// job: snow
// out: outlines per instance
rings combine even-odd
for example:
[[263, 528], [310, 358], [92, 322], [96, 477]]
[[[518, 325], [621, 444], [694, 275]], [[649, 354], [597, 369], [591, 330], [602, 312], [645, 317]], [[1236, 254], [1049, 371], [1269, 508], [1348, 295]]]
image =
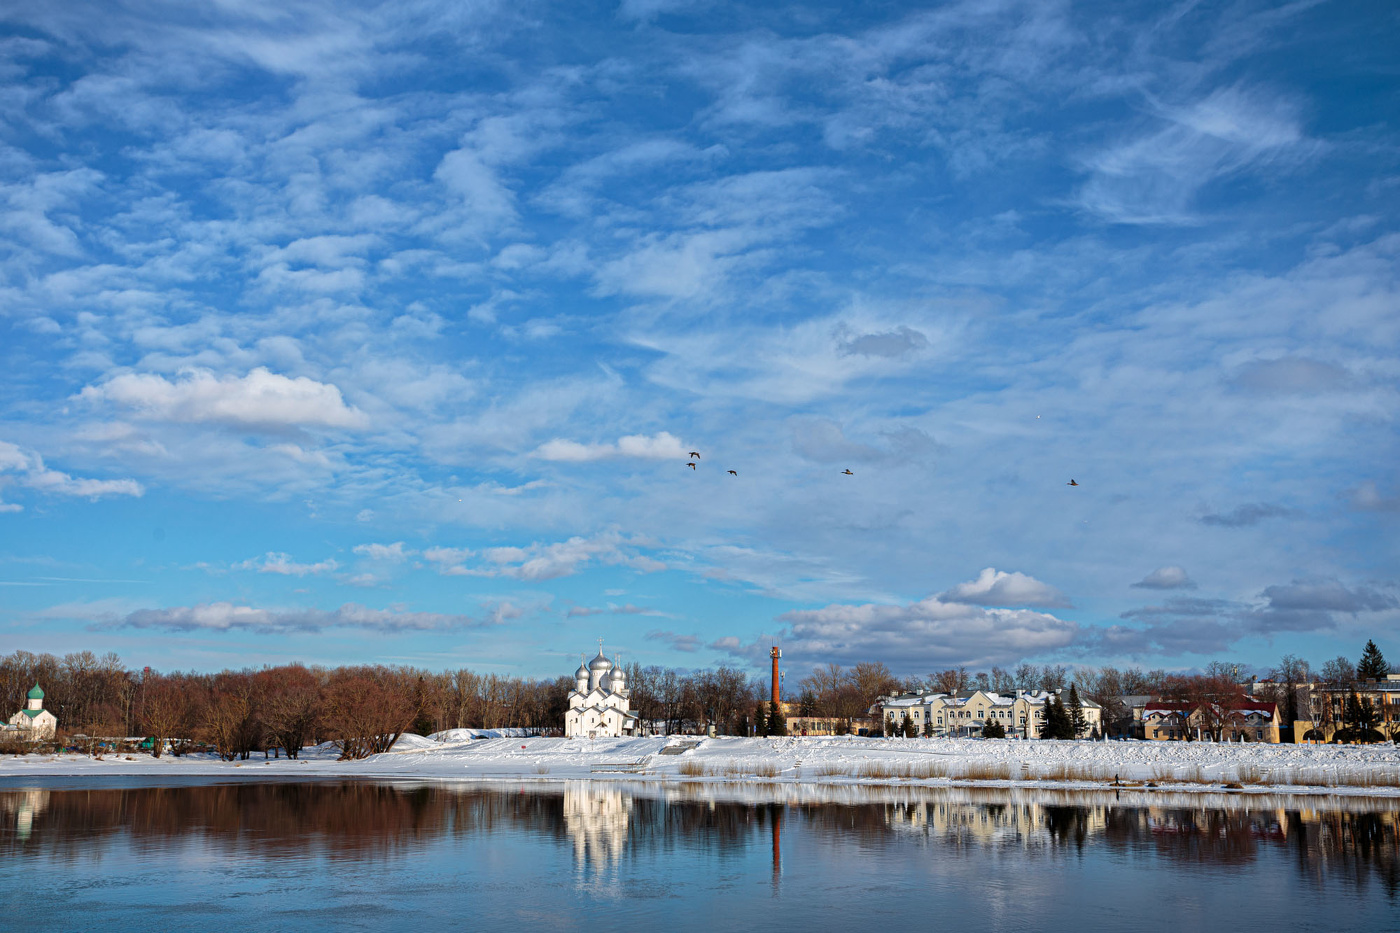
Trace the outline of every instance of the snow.
[[[1245, 792], [1327, 793], [1400, 797], [1400, 749], [1393, 745], [1359, 746], [947, 739], [891, 739], [850, 737], [714, 738], [679, 736], [588, 740], [501, 735], [511, 730], [460, 729], [424, 736], [404, 735], [390, 752], [344, 763], [331, 743], [303, 750], [301, 760], [253, 758], [229, 763], [209, 755], [151, 758], [145, 755], [91, 757], [77, 754], [17, 756], [0, 759], [0, 780], [37, 776], [125, 775], [218, 778], [352, 777], [464, 781], [575, 780], [846, 786], [885, 785], [1062, 787], [1101, 790], [1116, 780], [1125, 785], [1155, 784], [1162, 789], [1219, 793], [1227, 783], [1241, 783]], [[660, 754], [667, 745], [692, 746], [677, 754]]]

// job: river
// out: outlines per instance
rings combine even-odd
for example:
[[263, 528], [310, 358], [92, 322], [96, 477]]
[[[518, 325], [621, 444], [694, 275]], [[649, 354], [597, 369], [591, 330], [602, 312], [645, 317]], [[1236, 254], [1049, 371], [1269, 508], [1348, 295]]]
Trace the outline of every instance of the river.
[[151, 783], [87, 779], [0, 781], [0, 863], [7, 879], [0, 896], [4, 928], [18, 931], [133, 930], [403, 930], [845, 930], [1068, 931], [1137, 929], [1175, 931], [1400, 929], [1400, 801], [1228, 795], [1078, 793], [1011, 789], [597, 783], [443, 784], [344, 781]]

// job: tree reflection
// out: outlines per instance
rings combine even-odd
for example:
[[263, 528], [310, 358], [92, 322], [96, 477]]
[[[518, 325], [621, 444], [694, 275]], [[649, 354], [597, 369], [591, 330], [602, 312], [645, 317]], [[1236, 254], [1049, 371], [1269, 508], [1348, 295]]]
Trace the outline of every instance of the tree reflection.
[[575, 864], [596, 874], [627, 860], [690, 848], [723, 860], [771, 855], [773, 883], [782, 873], [783, 845], [822, 844], [846, 854], [850, 846], [893, 853], [913, 842], [941, 858], [985, 849], [1016, 848], [1035, 858], [1082, 854], [1096, 846], [1184, 864], [1223, 866], [1252, 864], [1268, 851], [1290, 855], [1304, 885], [1345, 884], [1359, 889], [1376, 882], [1392, 898], [1400, 887], [1400, 801], [1334, 798], [1312, 803], [1305, 798], [1142, 795], [1123, 802], [1111, 794], [953, 788], [844, 788], [825, 796], [808, 788], [719, 790], [715, 785], [614, 785], [590, 782], [524, 787], [325, 782], [232, 784], [129, 789], [0, 791], [0, 856], [42, 856], [66, 861], [101, 854], [93, 843], [118, 837], [142, 851], [192, 840], [233, 852], [267, 858], [386, 859], [438, 838], [504, 832], [536, 834], [572, 848]]

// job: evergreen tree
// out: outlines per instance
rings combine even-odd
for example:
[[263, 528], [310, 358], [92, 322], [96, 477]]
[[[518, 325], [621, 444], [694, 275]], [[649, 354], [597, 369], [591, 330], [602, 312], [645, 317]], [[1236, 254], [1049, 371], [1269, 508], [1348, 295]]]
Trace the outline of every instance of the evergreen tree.
[[1373, 640], [1368, 640], [1357, 668], [1356, 672], [1358, 680], [1364, 681], [1370, 679], [1384, 681], [1391, 669]]
[[932, 737], [934, 733], [933, 730], [933, 721], [931, 717], [925, 720], [923, 728], [923, 737]]
[[1078, 695], [1076, 686], [1071, 683], [1068, 707], [1068, 714], [1071, 734], [1070, 738], [1079, 738], [1084, 734], [1087, 728], [1087, 723], [1083, 711], [1082, 703]]
[[1057, 693], [1045, 706], [1045, 724], [1041, 732], [1041, 737], [1047, 739], [1064, 739], [1073, 738], [1073, 726], [1068, 712], [1061, 698]]
[[898, 734], [906, 738], [914, 737], [916, 735], [915, 728], [907, 710], [903, 715], [899, 727]]
[[1000, 720], [990, 720], [984, 725], [982, 733], [983, 738], [1005, 738], [1005, 729]]
[[787, 736], [787, 731], [785, 717], [780, 704], [776, 701], [770, 701], [769, 707], [768, 724], [768, 736]]
[[1375, 727], [1377, 716], [1369, 698], [1361, 698], [1354, 690], [1345, 701], [1343, 716], [1343, 723], [1353, 740], [1362, 741], [1368, 740], [1366, 734]]
[[769, 733], [768, 731], [769, 727], [768, 718], [766, 714], [766, 704], [759, 703], [755, 712], [755, 735], [762, 737], [766, 737]]

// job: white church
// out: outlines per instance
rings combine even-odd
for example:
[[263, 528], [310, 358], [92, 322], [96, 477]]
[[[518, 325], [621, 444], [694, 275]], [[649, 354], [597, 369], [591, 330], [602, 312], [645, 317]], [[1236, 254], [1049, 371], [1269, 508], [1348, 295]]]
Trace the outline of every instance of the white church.
[[600, 639], [599, 654], [585, 666], [582, 662], [575, 674], [576, 688], [568, 694], [569, 707], [565, 715], [565, 737], [618, 737], [636, 734], [637, 716], [630, 711], [629, 692], [625, 673], [620, 664], [616, 664], [604, 656]]
[[56, 733], [57, 719], [51, 712], [43, 709], [44, 691], [36, 684], [28, 691], [26, 707], [9, 719], [9, 728], [23, 731], [26, 738], [37, 740], [51, 737]]

